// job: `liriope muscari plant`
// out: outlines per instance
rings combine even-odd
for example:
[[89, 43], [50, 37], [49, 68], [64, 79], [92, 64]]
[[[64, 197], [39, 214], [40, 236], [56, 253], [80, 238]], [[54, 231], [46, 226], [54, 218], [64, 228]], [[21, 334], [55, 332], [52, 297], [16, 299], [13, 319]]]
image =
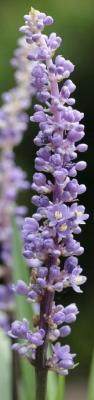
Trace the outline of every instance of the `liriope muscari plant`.
[[[12, 66], [16, 69], [14, 74], [16, 86], [12, 89], [2, 95], [3, 104], [0, 109], [0, 266], [0, 310], [7, 311], [7, 313], [11, 312], [13, 308], [13, 298], [11, 289], [13, 261], [12, 258], [12, 216], [15, 215], [18, 224], [22, 225], [23, 218], [26, 214], [26, 207], [20, 206], [18, 207], [16, 203], [17, 197], [20, 190], [27, 190], [29, 186], [26, 177], [26, 173], [21, 168], [16, 166], [16, 162], [14, 152], [14, 147], [18, 145], [22, 140], [24, 131], [27, 129], [28, 121], [28, 115], [26, 111], [29, 108], [34, 91], [30, 85], [30, 81], [31, 77], [33, 64], [35, 65], [35, 62], [31, 64], [27, 57], [29, 49], [24, 36], [18, 40], [18, 48], [15, 50], [13, 59], [11, 61]], [[0, 313], [0, 326], [7, 331], [8, 327], [8, 321], [6, 315]]]
[[[61, 339], [69, 335], [71, 331], [70, 324], [74, 322], [78, 313], [78, 309], [75, 303], [64, 306], [61, 304], [56, 305], [55, 300], [55, 292], [62, 292], [69, 287], [72, 287], [75, 292], [81, 292], [80, 285], [86, 281], [86, 277], [80, 274], [83, 272], [78, 263], [78, 256], [82, 255], [84, 250], [79, 241], [75, 238], [81, 231], [80, 225], [84, 224], [88, 217], [83, 206], [78, 204], [78, 196], [85, 192], [86, 188], [84, 184], [79, 184], [77, 177], [77, 171], [81, 171], [85, 169], [86, 165], [86, 161], [80, 161], [77, 158], [78, 152], [82, 153], [87, 150], [87, 144], [78, 142], [84, 137], [84, 126], [81, 121], [85, 115], [74, 108], [75, 101], [73, 97], [70, 97], [76, 88], [73, 82], [69, 79], [70, 73], [74, 71], [74, 66], [71, 62], [60, 55], [55, 55], [56, 50], [61, 46], [61, 38], [57, 36], [54, 32], [48, 36], [43, 33], [44, 27], [53, 23], [53, 18], [31, 8], [30, 14], [25, 16], [25, 25], [20, 29], [26, 35], [26, 42], [30, 47], [28, 58], [32, 63], [36, 62], [32, 69], [32, 74], [31, 85], [36, 93], [37, 102], [31, 121], [39, 124], [39, 131], [33, 142], [38, 148], [35, 160], [35, 171], [33, 178], [32, 189], [37, 192], [32, 197], [32, 203], [38, 208], [31, 218], [26, 218], [23, 226], [24, 256], [26, 258], [30, 272], [30, 281], [28, 286], [24, 281], [18, 281], [15, 288], [15, 293], [25, 296], [27, 301], [37, 303], [39, 312], [34, 316], [33, 323], [33, 330], [31, 330], [30, 321], [26, 320], [13, 322], [9, 334], [15, 339], [21, 339], [21, 343], [15, 343], [13, 348], [18, 351], [21, 356], [26, 357], [35, 368], [36, 374], [36, 399], [44, 400], [46, 395], [47, 371], [54, 371], [62, 375], [68, 375], [68, 370], [74, 367], [74, 362], [75, 354], [71, 354], [69, 345], [61, 345]], [[48, 350], [50, 345], [50, 357]]]

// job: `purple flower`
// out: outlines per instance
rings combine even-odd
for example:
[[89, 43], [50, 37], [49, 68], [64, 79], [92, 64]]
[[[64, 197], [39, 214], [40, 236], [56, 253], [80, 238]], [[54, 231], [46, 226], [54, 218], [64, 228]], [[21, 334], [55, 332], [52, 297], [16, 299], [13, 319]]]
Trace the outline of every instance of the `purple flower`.
[[[8, 92], [4, 93], [2, 96], [3, 103], [0, 109], [0, 155], [1, 153], [0, 162], [0, 193], [2, 194], [0, 200], [0, 259], [2, 266], [2, 278], [6, 282], [5, 287], [5, 294], [0, 302], [0, 309], [9, 310], [11, 306], [14, 307], [13, 294], [11, 296], [11, 300], [8, 294], [8, 284], [9, 280], [12, 280], [11, 272], [12, 262], [13, 264], [12, 255], [12, 217], [15, 216], [17, 224], [21, 228], [23, 222], [23, 218], [27, 212], [27, 208], [21, 206], [17, 207], [16, 202], [19, 191], [24, 190], [28, 190], [29, 184], [27, 181], [26, 175], [20, 168], [16, 166], [15, 161], [14, 150], [14, 146], [19, 144], [23, 138], [23, 134], [27, 127], [29, 119], [26, 111], [30, 106], [31, 98], [34, 93], [34, 88], [31, 89], [30, 82], [32, 69], [29, 62], [27, 57], [29, 53], [29, 48], [24, 37], [18, 40], [18, 47], [15, 51], [14, 56], [12, 60], [12, 65], [15, 69], [14, 78], [15, 76], [15, 87]], [[0, 293], [2, 293], [2, 285], [0, 285]], [[20, 292], [22, 289], [20, 286]], [[18, 289], [19, 292], [19, 286]]]
[[[82, 270], [78, 264], [77, 257], [83, 253], [84, 249], [76, 239], [74, 235], [78, 235], [81, 231], [80, 225], [84, 224], [88, 217], [83, 206], [78, 204], [78, 195], [85, 192], [86, 188], [84, 184], [80, 185], [77, 179], [77, 171], [82, 171], [86, 166], [85, 161], [78, 161], [77, 156], [78, 152], [86, 151], [87, 147], [84, 143], [79, 144], [79, 142], [84, 136], [84, 126], [81, 121], [85, 115], [72, 107], [75, 102], [74, 98], [70, 97], [76, 88], [74, 84], [69, 78], [74, 69], [74, 65], [70, 61], [59, 55], [54, 58], [56, 50], [61, 45], [61, 39], [53, 32], [48, 36], [42, 33], [45, 25], [53, 22], [51, 17], [47, 17], [45, 14], [31, 8], [29, 16], [25, 16], [25, 25], [20, 29], [24, 33], [30, 50], [28, 57], [31, 67], [32, 72], [31, 77], [31, 88], [36, 97], [37, 103], [34, 108], [34, 115], [29, 119], [39, 125], [39, 131], [34, 141], [38, 148], [35, 160], [35, 172], [33, 178], [32, 188], [36, 193], [32, 198], [32, 202], [37, 208], [36, 212], [32, 215], [32, 218], [26, 218], [23, 227], [24, 251], [24, 255], [30, 268], [30, 285], [25, 287], [23, 283], [18, 283], [16, 287], [19, 292], [27, 297], [27, 301], [38, 303], [39, 309], [39, 314], [35, 320], [34, 331], [27, 331], [27, 338], [30, 343], [30, 349], [28, 347], [28, 343], [17, 349], [19, 352], [27, 356], [28, 352], [35, 345], [35, 350], [34, 354], [29, 353], [29, 357], [31, 364], [34, 359], [37, 372], [40, 365], [36, 363], [40, 360], [41, 365], [46, 371], [46, 367], [61, 374], [66, 375], [69, 369], [74, 367], [74, 356], [70, 352], [70, 347], [66, 345], [62, 346], [58, 343], [52, 344], [60, 337], [66, 337], [71, 331], [70, 324], [75, 321], [78, 313], [78, 309], [74, 303], [64, 307], [61, 305], [56, 306], [54, 300], [55, 291], [61, 291], [68, 287], [72, 287], [77, 292], [81, 291], [79, 287], [87, 279], [81, 274]], [[47, 352], [49, 340], [52, 345], [52, 353], [50, 358], [47, 358]], [[21, 331], [23, 325], [20, 325], [20, 333]], [[63, 86], [61, 86], [62, 81], [64, 81]]]
[[[9, 332], [9, 336], [14, 339], [24, 339], [25, 341], [25, 346], [26, 352], [33, 349], [34, 346], [35, 350], [37, 347], [42, 345], [43, 343], [43, 339], [45, 335], [45, 331], [42, 329], [37, 330], [39, 331], [33, 332], [30, 330], [29, 329], [29, 324], [28, 320], [25, 319], [24, 318], [22, 323], [18, 321], [14, 321], [11, 326], [11, 330]], [[17, 345], [16, 343], [11, 347], [18, 350], [20, 350], [24, 347], [21, 345]], [[29, 343], [30, 345], [30, 350], [29, 347]]]
[[26, 296], [28, 293], [28, 287], [24, 281], [20, 280], [18, 281], [17, 282], [17, 283], [13, 290], [15, 290], [13, 291], [20, 295]]
[[0, 329], [3, 329], [7, 334], [9, 330], [9, 323], [7, 315], [1, 314], [0, 312]]
[[53, 347], [53, 356], [50, 360], [49, 363], [50, 369], [53, 369], [58, 373], [62, 375], [67, 375], [68, 373], [68, 369], [73, 368], [74, 364], [74, 360], [75, 354], [71, 354], [70, 351], [70, 347], [66, 345], [65, 346], [61, 346], [60, 343], [56, 343]]
[[28, 330], [29, 328], [29, 322], [25, 319], [24, 318], [22, 323], [18, 321], [14, 321], [11, 326], [11, 332], [10, 330], [9, 335], [13, 338], [22, 338], [26, 339]]

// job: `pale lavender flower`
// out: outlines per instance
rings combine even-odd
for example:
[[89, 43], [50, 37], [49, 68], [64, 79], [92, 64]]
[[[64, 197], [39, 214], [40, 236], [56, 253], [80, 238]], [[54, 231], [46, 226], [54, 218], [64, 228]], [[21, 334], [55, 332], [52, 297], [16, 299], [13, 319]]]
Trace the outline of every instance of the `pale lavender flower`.
[[[44, 399], [41, 386], [42, 374], [46, 374], [47, 369], [53, 370], [61, 374], [66, 375], [69, 369], [74, 367], [74, 355], [71, 354], [69, 346], [62, 346], [58, 343], [52, 344], [61, 337], [67, 336], [71, 332], [70, 324], [74, 322], [79, 311], [74, 303], [64, 307], [62, 305], [56, 306], [54, 302], [55, 291], [61, 292], [70, 285], [76, 292], [81, 291], [79, 286], [85, 282], [86, 278], [81, 275], [82, 270], [78, 264], [77, 257], [82, 254], [84, 250], [80, 243], [75, 239], [74, 234], [78, 234], [82, 231], [80, 225], [84, 224], [88, 217], [83, 206], [77, 204], [78, 195], [85, 192], [86, 188], [83, 184], [80, 185], [77, 179], [77, 171], [83, 171], [86, 166], [86, 162], [77, 160], [78, 152], [82, 152], [87, 150], [87, 145], [78, 143], [84, 136], [84, 126], [81, 121], [85, 115], [71, 106], [75, 105], [75, 99], [69, 96], [75, 91], [75, 86], [69, 78], [74, 69], [74, 65], [69, 61], [58, 55], [53, 62], [56, 49], [61, 45], [61, 39], [55, 33], [51, 33], [49, 37], [42, 32], [46, 24], [52, 23], [52, 19], [45, 16], [45, 14], [31, 8], [29, 16], [25, 16], [25, 24], [20, 30], [26, 35], [26, 40], [30, 48], [28, 58], [31, 63], [36, 62], [32, 69], [31, 86], [35, 93], [37, 101], [42, 104], [35, 104], [35, 111], [31, 118], [31, 121], [39, 124], [39, 132], [34, 141], [38, 148], [35, 160], [35, 168], [37, 172], [34, 174], [32, 188], [38, 193], [32, 197], [32, 202], [37, 207], [37, 211], [29, 218], [25, 219], [23, 230], [24, 248], [24, 255], [27, 261], [30, 271], [30, 284], [25, 286], [24, 282], [18, 282], [14, 290], [26, 297], [28, 302], [35, 302], [39, 304], [39, 312], [34, 327], [34, 333], [30, 333], [32, 343], [32, 335], [38, 335], [42, 329], [43, 333], [41, 345], [37, 338], [33, 352], [26, 342], [21, 345], [16, 344], [15, 349], [19, 351], [21, 355], [28, 357], [30, 362], [35, 365], [38, 380], [37, 389], [37, 400], [40, 398]], [[53, 351], [49, 359], [47, 350], [49, 342]], [[20, 334], [23, 339], [21, 332], [22, 326], [19, 322]], [[64, 80], [63, 86], [58, 85]], [[13, 325], [10, 334], [13, 335]], [[19, 332], [17, 336], [19, 339]]]
[[7, 315], [3, 314], [5, 313], [0, 313], [0, 329], [2, 329], [7, 333], [9, 329], [9, 321]]
[[[2, 96], [3, 103], [0, 110], [0, 195], [1, 193], [0, 200], [0, 261], [2, 265], [2, 278], [6, 286], [12, 278], [12, 268], [13, 264], [12, 255], [12, 217], [15, 216], [17, 223], [21, 228], [23, 221], [23, 217], [26, 215], [27, 211], [26, 207], [21, 206], [17, 207], [16, 202], [17, 196], [21, 190], [28, 190], [29, 186], [26, 176], [25, 172], [21, 170], [21, 168], [17, 167], [15, 163], [14, 150], [14, 146], [19, 144], [21, 142], [24, 132], [27, 128], [29, 118], [26, 111], [29, 107], [31, 103], [31, 99], [35, 91], [30, 87], [30, 82], [32, 71], [32, 67], [34, 67], [35, 63], [31, 64], [27, 58], [29, 49], [25, 39], [25, 37], [18, 40], [18, 48], [15, 50], [14, 57], [12, 60], [12, 66], [16, 69], [15, 74], [15, 80], [16, 86], [8, 92], [4, 93]], [[8, 306], [10, 310], [10, 304], [7, 298], [6, 305], [4, 301], [4, 309], [8, 310]], [[0, 292], [2, 295], [2, 284], [0, 284]], [[0, 309], [2, 309], [2, 304], [0, 300]], [[5, 277], [5, 270], [6, 272], [6, 280]], [[5, 289], [7, 293], [7, 286]]]

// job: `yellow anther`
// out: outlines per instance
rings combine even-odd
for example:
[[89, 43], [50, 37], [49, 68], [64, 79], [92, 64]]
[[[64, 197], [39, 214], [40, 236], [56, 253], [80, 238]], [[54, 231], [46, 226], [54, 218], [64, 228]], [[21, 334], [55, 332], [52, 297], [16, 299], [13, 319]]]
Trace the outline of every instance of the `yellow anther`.
[[82, 212], [80, 211], [76, 211], [75, 214], [78, 218], [79, 217], [82, 215]]
[[56, 211], [55, 214], [55, 218], [58, 220], [62, 218], [62, 213], [58, 211]]
[[79, 285], [80, 285], [82, 280], [80, 276], [77, 276], [76, 279], [76, 284]]
[[63, 232], [67, 230], [67, 224], [65, 223], [64, 225], [63, 223], [60, 227], [60, 231]]

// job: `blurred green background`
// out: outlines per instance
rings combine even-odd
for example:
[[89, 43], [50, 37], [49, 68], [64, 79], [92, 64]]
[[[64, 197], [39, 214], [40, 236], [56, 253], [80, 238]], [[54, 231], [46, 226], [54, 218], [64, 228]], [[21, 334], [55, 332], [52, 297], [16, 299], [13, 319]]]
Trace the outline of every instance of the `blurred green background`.
[[[80, 201], [86, 205], [87, 212], [90, 214], [90, 218], [80, 237], [82, 243], [85, 247], [85, 253], [80, 259], [80, 263], [84, 268], [84, 272], [87, 276], [88, 280], [84, 288], [84, 294], [80, 295], [75, 294], [72, 290], [66, 291], [62, 298], [59, 294], [56, 300], [65, 304], [72, 302], [76, 302], [80, 311], [77, 321], [72, 328], [72, 333], [68, 342], [70, 342], [72, 348], [78, 355], [79, 366], [72, 375], [79, 376], [83, 373], [85, 375], [88, 373], [94, 342], [94, 267], [93, 263], [94, 257], [94, 246], [93, 241], [94, 223], [93, 200], [94, 176], [94, 171], [93, 162], [94, 158], [93, 119], [94, 78], [94, 54], [93, 50], [94, 36], [94, 0], [43, 0], [34, 0], [30, 1], [24, 0], [0, 0], [0, 77], [1, 93], [9, 89], [13, 84], [13, 73], [8, 60], [12, 57], [13, 51], [16, 46], [17, 39], [20, 35], [18, 29], [23, 23], [23, 15], [27, 13], [32, 4], [32, 6], [53, 16], [55, 21], [53, 30], [63, 37], [63, 40], [61, 52], [63, 56], [70, 59], [76, 66], [75, 71], [72, 76], [73, 81], [77, 86], [76, 95], [76, 107], [85, 113], [86, 141], [89, 146], [88, 152], [84, 157], [88, 163], [87, 171], [79, 175], [80, 182], [85, 183], [88, 189], [86, 195], [82, 196]], [[34, 160], [35, 150], [33, 147], [33, 138], [35, 134], [34, 126], [32, 131], [31, 125], [24, 136], [23, 143], [16, 150], [17, 163], [25, 168], [31, 181], [34, 165]], [[31, 215], [32, 211], [32, 207], [30, 201], [31, 194], [29, 193], [20, 197], [19, 201], [29, 204]]]

